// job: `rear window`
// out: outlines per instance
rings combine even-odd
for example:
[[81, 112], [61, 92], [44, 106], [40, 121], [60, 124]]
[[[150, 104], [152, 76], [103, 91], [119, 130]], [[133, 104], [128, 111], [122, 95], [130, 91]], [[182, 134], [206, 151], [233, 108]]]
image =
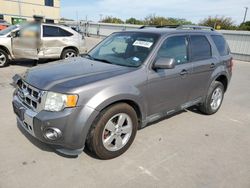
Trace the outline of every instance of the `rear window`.
[[190, 36], [191, 43], [190, 48], [191, 46], [191, 60], [195, 61], [208, 59], [211, 58], [212, 55], [211, 50], [211, 46], [209, 42], [205, 36], [199, 35], [192, 35], [194, 36]]
[[52, 26], [48, 26], [44, 25], [43, 28], [43, 37], [63, 37], [72, 36], [73, 34], [59, 27]]
[[222, 36], [218, 35], [211, 35], [212, 39], [214, 42], [218, 51], [221, 56], [225, 56], [229, 54], [229, 48], [225, 40]]

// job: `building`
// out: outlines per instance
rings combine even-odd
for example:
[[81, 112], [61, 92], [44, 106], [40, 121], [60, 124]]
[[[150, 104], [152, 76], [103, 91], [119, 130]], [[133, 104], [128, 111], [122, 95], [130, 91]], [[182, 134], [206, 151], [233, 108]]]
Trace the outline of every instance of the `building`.
[[59, 21], [60, 17], [60, 0], [0, 0], [0, 19], [2, 19], [12, 24], [16, 24], [24, 21], [28, 21], [33, 20], [33, 16], [35, 15], [44, 17], [44, 21], [50, 23], [56, 23]]

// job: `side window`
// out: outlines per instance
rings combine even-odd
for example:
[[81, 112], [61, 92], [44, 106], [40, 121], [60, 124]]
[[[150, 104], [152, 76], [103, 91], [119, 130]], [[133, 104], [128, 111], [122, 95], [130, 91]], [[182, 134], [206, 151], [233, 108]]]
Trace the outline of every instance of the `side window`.
[[72, 36], [73, 34], [61, 28], [59, 28], [59, 35], [62, 36], [66, 36], [64, 37], [68, 36]]
[[61, 37], [72, 36], [73, 34], [65, 30], [60, 28], [61, 27], [49, 26], [43, 25], [43, 37]]
[[177, 65], [179, 64], [183, 64], [187, 62], [188, 62], [188, 57], [187, 44], [188, 44], [186, 36], [172, 36], [174, 37], [170, 37], [164, 41], [164, 42], [158, 52], [157, 57], [158, 58], [164, 57], [165, 58], [174, 58]]
[[209, 42], [205, 36], [197, 35], [192, 35], [194, 36], [190, 36], [191, 44], [190, 46], [191, 50], [191, 59], [194, 61], [203, 60], [211, 58], [212, 54], [211, 50], [211, 46]]
[[229, 48], [225, 40], [222, 36], [218, 35], [211, 35], [212, 39], [214, 42], [218, 51], [221, 56], [224, 56], [229, 54]]
[[18, 31], [16, 32], [16, 36], [19, 37], [24, 37], [28, 38], [27, 37], [31, 38], [40, 37], [40, 26], [36, 24], [30, 24], [22, 28]]

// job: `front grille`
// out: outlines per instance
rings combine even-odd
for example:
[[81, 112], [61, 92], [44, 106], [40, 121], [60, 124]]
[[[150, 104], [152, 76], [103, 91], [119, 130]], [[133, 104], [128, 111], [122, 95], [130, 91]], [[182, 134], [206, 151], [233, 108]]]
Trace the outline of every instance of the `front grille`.
[[27, 106], [35, 111], [40, 111], [42, 107], [42, 100], [43, 92], [36, 88], [32, 86], [31, 86], [22, 80], [19, 80], [17, 83], [18, 88], [17, 93], [17, 95], [22, 102], [27, 105]]

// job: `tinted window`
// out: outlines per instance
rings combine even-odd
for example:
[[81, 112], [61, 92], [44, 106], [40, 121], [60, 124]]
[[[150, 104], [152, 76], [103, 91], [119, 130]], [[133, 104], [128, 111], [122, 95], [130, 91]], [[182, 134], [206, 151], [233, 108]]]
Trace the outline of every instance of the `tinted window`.
[[3, 20], [4, 18], [4, 17], [1, 13], [0, 15], [0, 20]]
[[209, 42], [205, 36], [201, 36], [195, 35], [197, 36], [192, 36], [190, 37], [191, 41], [191, 46], [190, 44], [191, 50], [191, 59], [194, 61], [206, 59], [210, 58], [212, 53], [211, 52], [211, 47]]
[[45, 6], [54, 6], [54, 0], [45, 0]]
[[177, 65], [178, 64], [182, 64], [187, 62], [188, 61], [187, 48], [187, 37], [185, 36], [175, 36], [167, 39], [163, 44], [158, 52], [157, 58], [165, 57], [166, 58], [174, 58]]
[[229, 53], [229, 48], [225, 40], [222, 36], [218, 35], [212, 35], [212, 37], [211, 35], [212, 39], [214, 42], [217, 48], [217, 51], [218, 49], [220, 55], [223, 56], [228, 55]]
[[43, 29], [43, 37], [59, 37], [72, 36], [73, 34], [65, 30], [58, 27], [52, 26], [45, 26], [44, 24]]

